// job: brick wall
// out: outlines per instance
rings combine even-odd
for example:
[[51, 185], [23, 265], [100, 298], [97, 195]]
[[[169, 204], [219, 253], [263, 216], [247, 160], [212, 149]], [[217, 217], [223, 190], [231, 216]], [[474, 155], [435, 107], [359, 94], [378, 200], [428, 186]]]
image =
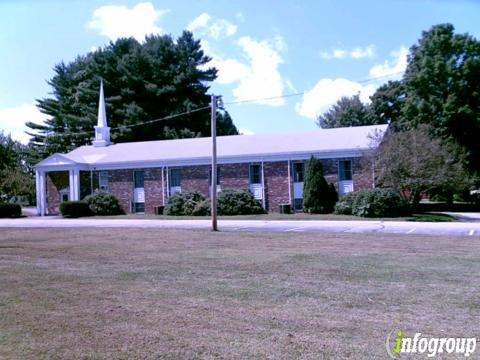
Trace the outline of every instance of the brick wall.
[[53, 172], [47, 172], [46, 180], [47, 184], [46, 189], [47, 194], [46, 198], [47, 200], [47, 204], [48, 214], [59, 214], [60, 196], [59, 191], [65, 188], [69, 187], [69, 175], [68, 171], [55, 171]]
[[154, 213], [154, 207], [157, 206], [162, 205], [162, 173], [161, 168], [156, 168], [154, 169], [145, 169], [144, 178], [145, 204], [145, 213]]
[[123, 170], [114, 170], [108, 171], [109, 190], [113, 195], [117, 197], [123, 210], [126, 212], [131, 212], [131, 203], [133, 200], [133, 171], [135, 170], [129, 169]]
[[286, 204], [290, 203], [289, 194], [288, 161], [280, 161], [278, 162], [268, 162], [264, 163], [264, 172], [265, 180], [264, 178], [265, 187], [266, 207], [268, 211], [279, 212], [279, 204]]
[[[267, 210], [277, 212], [280, 204], [290, 203], [289, 194], [288, 161], [279, 161], [277, 162], [264, 162], [265, 199]], [[133, 198], [133, 170], [109, 170], [109, 191], [118, 198], [122, 207], [126, 212], [130, 212]], [[209, 198], [209, 165], [181, 167], [181, 185], [182, 191], [198, 191]], [[223, 189], [231, 188], [242, 189], [249, 189], [249, 163], [229, 164], [219, 165], [220, 177], [220, 183]], [[155, 206], [162, 205], [162, 172], [160, 167], [152, 169], [137, 169], [145, 171], [145, 213], [153, 213]], [[59, 174], [49, 173], [47, 186], [48, 190], [49, 211], [58, 212], [59, 200], [58, 190], [68, 185], [68, 172], [57, 172]], [[361, 172], [361, 163], [359, 159], [353, 158], [352, 162], [354, 189], [359, 190], [371, 187], [371, 174]], [[322, 159], [325, 176], [328, 182], [332, 182], [338, 187], [338, 161], [347, 159]], [[164, 177], [165, 204], [168, 200], [167, 178], [168, 174], [165, 168]], [[88, 178], [82, 176], [82, 192], [86, 191], [83, 187], [90, 187], [89, 174], [87, 172]], [[98, 188], [98, 172], [94, 171], [93, 176], [94, 189]]]
[[241, 164], [225, 164], [220, 166], [220, 181], [223, 189], [241, 189], [245, 190], [249, 189], [249, 163], [243, 163]]
[[181, 191], [198, 191], [207, 197], [209, 192], [209, 171], [210, 167], [207, 165], [200, 166], [181, 167]]

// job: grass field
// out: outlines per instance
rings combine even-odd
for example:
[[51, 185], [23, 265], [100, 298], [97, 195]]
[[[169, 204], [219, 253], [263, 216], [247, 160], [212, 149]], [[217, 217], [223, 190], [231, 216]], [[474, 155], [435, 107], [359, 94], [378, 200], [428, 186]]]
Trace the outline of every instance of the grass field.
[[10, 230], [0, 229], [0, 359], [256, 359], [386, 358], [385, 341], [388, 332], [395, 330], [441, 337], [480, 336], [480, 242], [472, 237], [458, 238], [369, 234], [213, 233], [202, 231], [174, 231], [147, 229], [50, 229]]
[[[413, 214], [413, 216], [392, 218], [369, 218], [347, 215], [325, 214], [317, 214], [299, 213], [291, 214], [270, 213], [266, 214], [248, 215], [226, 216], [219, 216], [219, 219], [246, 220], [327, 220], [331, 221], [340, 220], [375, 221], [381, 220], [384, 221], [416, 221], [439, 222], [447, 222], [456, 221], [456, 218], [450, 215], [437, 213], [431, 213]], [[91, 218], [106, 219], [151, 219], [174, 220], [179, 220], [192, 219], [196, 220], [203, 219], [210, 219], [210, 216], [174, 216], [130, 213], [130, 214], [111, 216], [96, 216]]]

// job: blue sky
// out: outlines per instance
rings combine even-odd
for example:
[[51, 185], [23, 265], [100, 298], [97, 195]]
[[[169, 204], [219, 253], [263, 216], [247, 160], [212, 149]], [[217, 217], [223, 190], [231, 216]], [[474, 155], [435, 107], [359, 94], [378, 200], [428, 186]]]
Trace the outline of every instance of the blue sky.
[[52, 66], [61, 61], [70, 62], [74, 58], [121, 36], [133, 36], [140, 40], [148, 33], [167, 33], [177, 37], [187, 27], [200, 39], [207, 53], [213, 57], [213, 64], [219, 68], [219, 79], [211, 86], [214, 93], [223, 95], [225, 103], [305, 92], [304, 95], [268, 101], [264, 100], [227, 106], [237, 126], [245, 133], [300, 131], [317, 129], [314, 120], [341, 96], [360, 93], [362, 99], [368, 102], [368, 96], [382, 83], [390, 79], [399, 78], [405, 67], [408, 48], [418, 40], [422, 32], [435, 24], [451, 22], [459, 33], [467, 32], [480, 38], [480, 1], [429, 0], [347, 1], [336, 0], [298, 1], [222, 1], [218, 0], [176, 1], [163, 0], [159, 1], [1, 0], [0, 8], [0, 129], [23, 141], [29, 139], [24, 133], [24, 121], [42, 121], [43, 117], [34, 106], [36, 99], [48, 96], [51, 90], [46, 81], [53, 76]]

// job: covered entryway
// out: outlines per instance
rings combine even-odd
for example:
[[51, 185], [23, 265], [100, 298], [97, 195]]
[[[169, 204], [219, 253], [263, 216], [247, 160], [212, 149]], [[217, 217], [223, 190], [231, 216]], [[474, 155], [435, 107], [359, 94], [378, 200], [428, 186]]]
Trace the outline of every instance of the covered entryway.
[[68, 175], [68, 185], [67, 183], [59, 189], [59, 202], [67, 200], [73, 201], [80, 200], [80, 170], [87, 170], [87, 166], [83, 164], [78, 163], [64, 155], [60, 154], [54, 154], [37, 164], [36, 169], [36, 193], [37, 211], [38, 215], [44, 216], [49, 214], [47, 199], [47, 174], [50, 172], [58, 172], [65, 171]]

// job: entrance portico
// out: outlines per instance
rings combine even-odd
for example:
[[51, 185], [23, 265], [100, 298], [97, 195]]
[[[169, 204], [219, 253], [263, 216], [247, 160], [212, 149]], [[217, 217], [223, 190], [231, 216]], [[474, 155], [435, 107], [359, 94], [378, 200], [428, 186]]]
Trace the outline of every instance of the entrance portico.
[[68, 171], [68, 192], [69, 200], [72, 201], [80, 200], [80, 170], [88, 170], [87, 166], [78, 163], [61, 154], [55, 154], [45, 159], [36, 166], [36, 189], [37, 213], [42, 216], [48, 215], [47, 190], [47, 175], [49, 172]]

